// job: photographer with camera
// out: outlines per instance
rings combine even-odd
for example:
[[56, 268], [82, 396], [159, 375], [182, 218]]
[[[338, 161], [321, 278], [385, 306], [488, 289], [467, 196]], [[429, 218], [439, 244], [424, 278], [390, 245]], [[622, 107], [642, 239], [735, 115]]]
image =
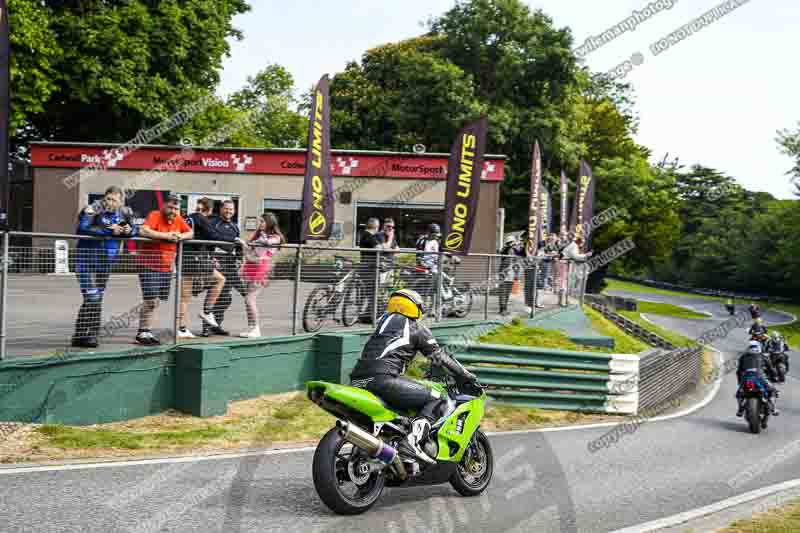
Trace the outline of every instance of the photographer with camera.
[[[80, 239], [77, 248], [76, 269], [83, 301], [79, 311], [72, 340], [72, 347], [94, 348], [98, 346], [97, 338], [101, 323], [103, 297], [112, 267], [120, 255], [122, 248], [122, 241], [117, 239]], [[94, 202], [83, 209], [79, 215], [77, 234], [101, 237], [133, 237], [138, 235], [138, 228], [133, 225], [133, 213], [130, 208], [123, 205], [123, 192], [118, 186], [111, 186], [106, 189], [103, 199]]]

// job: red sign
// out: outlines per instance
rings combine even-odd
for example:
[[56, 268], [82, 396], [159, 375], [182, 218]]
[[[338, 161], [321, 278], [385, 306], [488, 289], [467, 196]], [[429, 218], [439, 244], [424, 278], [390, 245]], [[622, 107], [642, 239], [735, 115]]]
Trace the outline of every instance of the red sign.
[[[305, 175], [305, 152], [296, 152], [229, 150], [184, 150], [165, 148], [142, 148], [130, 147], [126, 150], [117, 145], [107, 148], [92, 146], [60, 146], [56, 144], [43, 144], [31, 146], [31, 158], [33, 167], [52, 167], [71, 168], [92, 167], [98, 169], [184, 171], [228, 173], [287, 175]], [[448, 156], [374, 155], [339, 153], [333, 152], [331, 159], [332, 175], [343, 177], [384, 177], [446, 180]], [[482, 176], [482, 181], [504, 181], [504, 160], [485, 158]]]

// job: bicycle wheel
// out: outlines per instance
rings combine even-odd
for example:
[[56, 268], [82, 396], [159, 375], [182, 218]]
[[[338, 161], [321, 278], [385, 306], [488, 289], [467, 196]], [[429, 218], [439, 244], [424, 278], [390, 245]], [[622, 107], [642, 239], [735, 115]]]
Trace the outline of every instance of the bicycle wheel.
[[331, 299], [335, 293], [327, 287], [317, 287], [311, 293], [307, 299], [304, 306], [303, 317], [303, 327], [305, 332], [312, 333], [318, 331], [323, 325], [325, 321], [328, 317], [329, 305]]
[[366, 307], [365, 305], [366, 301], [362, 296], [359, 283], [351, 283], [345, 290], [342, 306], [342, 321], [344, 326], [349, 327], [355, 324], [363, 313]]

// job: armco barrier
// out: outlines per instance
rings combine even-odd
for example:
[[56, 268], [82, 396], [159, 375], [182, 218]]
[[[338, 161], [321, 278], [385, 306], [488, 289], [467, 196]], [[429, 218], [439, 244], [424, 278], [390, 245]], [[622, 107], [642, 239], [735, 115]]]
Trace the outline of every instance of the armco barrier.
[[599, 312], [606, 318], [614, 323], [627, 333], [639, 339], [652, 346], [668, 350], [672, 350], [676, 348], [673, 344], [662, 337], [644, 328], [635, 322], [615, 312], [603, 305], [599, 304], [594, 301], [587, 301], [591, 308]]
[[460, 349], [455, 355], [458, 360], [479, 377], [481, 383], [487, 385], [489, 397], [510, 404], [549, 409], [612, 413], [636, 413], [639, 407], [638, 390], [639, 356], [629, 354], [607, 354], [490, 344], [474, 344]]
[[669, 352], [655, 350], [642, 356], [640, 363], [639, 388], [640, 401], [639, 406], [640, 410], [646, 410], [658, 405], [662, 405], [692, 390], [700, 381], [702, 374], [702, 357], [703, 349], [699, 347], [689, 349], [673, 350]]

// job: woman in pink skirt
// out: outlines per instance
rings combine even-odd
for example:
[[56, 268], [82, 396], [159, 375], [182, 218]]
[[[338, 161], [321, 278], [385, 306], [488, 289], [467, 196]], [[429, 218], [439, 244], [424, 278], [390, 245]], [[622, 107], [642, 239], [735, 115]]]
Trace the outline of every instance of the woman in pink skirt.
[[242, 266], [241, 277], [247, 287], [247, 293], [245, 299], [248, 324], [248, 331], [242, 332], [240, 336], [246, 338], [255, 338], [261, 336], [256, 299], [260, 290], [268, 285], [271, 264], [271, 260], [276, 250], [275, 246], [285, 244], [286, 240], [279, 228], [277, 218], [271, 211], [262, 215], [259, 228], [249, 239], [244, 250], [245, 261]]

